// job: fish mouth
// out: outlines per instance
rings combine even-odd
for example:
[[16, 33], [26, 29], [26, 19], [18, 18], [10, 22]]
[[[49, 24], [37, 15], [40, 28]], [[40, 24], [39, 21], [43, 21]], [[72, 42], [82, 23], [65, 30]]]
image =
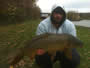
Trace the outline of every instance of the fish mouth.
[[42, 55], [45, 54], [46, 51], [42, 48], [40, 48], [36, 50], [36, 54], [38, 55]]

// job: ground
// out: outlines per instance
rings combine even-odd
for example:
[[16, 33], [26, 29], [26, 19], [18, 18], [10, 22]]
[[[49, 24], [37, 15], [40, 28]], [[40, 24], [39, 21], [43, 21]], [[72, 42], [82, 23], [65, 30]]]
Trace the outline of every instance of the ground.
[[[1, 25], [0, 26], [0, 68], [7, 68], [10, 66], [7, 64], [8, 60], [8, 56], [10, 56], [11, 52], [12, 54], [14, 50], [14, 52], [19, 48], [20, 48], [24, 46], [26, 41], [30, 39], [34, 36], [35, 36], [35, 32], [38, 24], [40, 21], [41, 20], [33, 20], [29, 21], [26, 21], [22, 23], [18, 24]], [[81, 63], [79, 68], [89, 68], [90, 66], [90, 28], [88, 27], [84, 27], [76, 26], [77, 32], [78, 39], [79, 37], [84, 43], [84, 44], [83, 48], [78, 48], [79, 54], [80, 52], [81, 59]], [[33, 64], [33, 67], [31, 67], [31, 64], [28, 56], [28, 58], [26, 57], [24, 57], [24, 58], [26, 62], [26, 66], [22, 67], [25, 68], [29, 68], [29, 67], [33, 68], [35, 68], [38, 66], [35, 64]], [[54, 66], [55, 68], [59, 68], [58, 62], [54, 64]]]

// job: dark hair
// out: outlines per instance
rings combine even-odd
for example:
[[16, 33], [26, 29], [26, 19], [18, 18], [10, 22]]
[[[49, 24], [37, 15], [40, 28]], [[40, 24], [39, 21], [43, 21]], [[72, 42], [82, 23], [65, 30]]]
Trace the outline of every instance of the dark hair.
[[52, 23], [56, 24], [55, 23], [55, 19], [54, 21], [53, 15], [54, 11], [56, 13], [58, 13], [63, 15], [63, 17], [59, 24], [60, 24], [60, 26], [63, 24], [66, 18], [66, 14], [63, 8], [62, 8], [58, 6], [59, 7], [57, 7], [52, 11], [51, 15], [51, 19]]

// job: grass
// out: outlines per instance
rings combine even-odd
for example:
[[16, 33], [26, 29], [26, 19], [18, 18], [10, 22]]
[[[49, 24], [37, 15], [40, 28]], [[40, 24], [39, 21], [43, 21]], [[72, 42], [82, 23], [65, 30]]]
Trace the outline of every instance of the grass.
[[84, 45], [82, 49], [78, 49], [80, 53], [81, 57], [81, 63], [80, 68], [90, 68], [90, 64], [89, 66], [90, 62], [90, 28], [81, 27], [77, 27], [77, 32], [78, 36], [84, 43]]
[[[26, 21], [22, 23], [18, 24], [11, 24], [6, 26], [5, 24], [5, 26], [3, 25], [4, 26], [0, 25], [0, 66], [3, 66], [5, 62], [6, 65], [7, 63], [6, 59], [7, 61], [7, 56], [12, 52], [17, 50], [19, 48], [23, 47], [25, 42], [33, 37], [35, 34], [36, 29], [37, 25], [40, 21], [41, 20], [36, 20], [38, 21]], [[5, 68], [7, 67], [3, 67], [1, 68]]]
[[[8, 68], [7, 61], [8, 63], [7, 59], [9, 54], [13, 52], [14, 51], [15, 51], [19, 48], [23, 47], [24, 46], [26, 41], [32, 38], [35, 34], [36, 29], [38, 24], [40, 21], [41, 20], [35, 20], [37, 21], [33, 20], [31, 21], [26, 21], [22, 23], [18, 24], [11, 24], [6, 26], [6, 25], [4, 26], [0, 25], [0, 68]], [[76, 27], [77, 31], [77, 35], [84, 43], [84, 44], [83, 48], [78, 48], [78, 50], [81, 56], [81, 61], [80, 68], [88, 68], [90, 67], [89, 63], [90, 65], [90, 28], [83, 27], [77, 26]], [[54, 67], [57, 68], [59, 68], [57, 67], [59, 66], [57, 62]], [[35, 66], [32, 68], [36, 68]]]

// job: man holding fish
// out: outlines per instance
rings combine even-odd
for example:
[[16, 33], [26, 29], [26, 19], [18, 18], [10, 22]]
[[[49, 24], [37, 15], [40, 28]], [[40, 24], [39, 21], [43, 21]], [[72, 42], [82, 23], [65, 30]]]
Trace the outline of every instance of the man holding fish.
[[80, 63], [80, 56], [76, 49], [76, 48], [81, 46], [83, 45], [82, 41], [77, 38], [76, 35], [76, 31], [75, 27], [73, 23], [67, 19], [66, 18], [66, 14], [63, 8], [59, 6], [56, 6], [52, 11], [51, 16], [42, 21], [41, 22], [38, 26], [37, 28], [36, 35], [36, 36], [31, 39], [33, 40], [29, 40], [24, 48], [19, 49], [13, 58], [9, 63], [11, 68], [15, 66], [23, 57], [23, 56], [27, 56], [31, 58], [32, 59], [36, 58], [35, 59], [36, 64], [37, 63], [40, 68], [53, 68], [53, 63], [56, 63], [54, 62], [59, 61], [60, 63], [61, 68], [77, 68]]
[[[66, 14], [63, 8], [59, 6], [54, 6], [53, 10], [52, 11], [51, 16], [40, 22], [40, 23], [37, 28], [36, 34], [39, 35], [46, 33], [62, 34], [64, 33], [72, 35], [75, 37], [76, 37], [76, 31], [75, 27], [73, 23], [67, 19], [66, 18]], [[76, 49], [74, 47], [71, 52], [72, 52], [72, 59], [69, 59], [65, 56], [64, 51], [58, 51], [56, 52], [56, 56], [54, 58], [53, 62], [51, 60], [51, 58], [49, 54], [48, 53], [47, 51], [45, 54], [43, 49], [38, 49], [36, 59], [36, 63], [42, 68], [52, 68], [52, 63], [55, 62], [58, 60], [59, 62], [60, 60], [60, 64], [61, 68], [77, 68], [80, 63], [80, 56]]]

